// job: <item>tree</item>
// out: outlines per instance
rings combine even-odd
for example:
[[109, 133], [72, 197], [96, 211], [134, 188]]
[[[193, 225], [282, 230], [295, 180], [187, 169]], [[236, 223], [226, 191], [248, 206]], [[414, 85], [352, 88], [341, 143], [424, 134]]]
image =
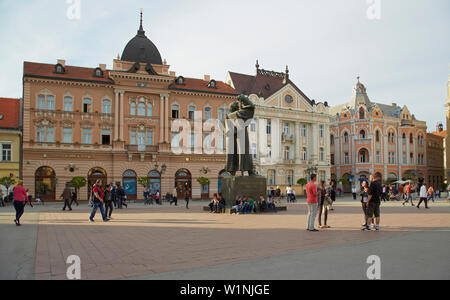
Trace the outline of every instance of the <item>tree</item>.
[[16, 183], [15, 179], [11, 177], [2, 177], [4, 178], [0, 178], [0, 185], [4, 185], [7, 190], [7, 195], [5, 196], [9, 195], [9, 189], [10, 187], [15, 185]]
[[306, 178], [302, 178], [298, 180], [297, 183], [297, 184], [302, 186], [302, 187], [308, 184], [308, 180]]
[[442, 183], [440, 186], [440, 190], [444, 192], [446, 192], [448, 188], [448, 184], [446, 183]]
[[87, 179], [84, 177], [75, 177], [70, 181], [70, 185], [76, 189], [77, 196], [79, 193], [79, 189], [85, 187], [87, 184]]
[[339, 182], [343, 184], [343, 185], [347, 185], [351, 184], [348, 178], [344, 177], [340, 179]]
[[210, 181], [209, 179], [204, 177], [201, 177], [197, 179], [197, 182], [202, 186], [208, 186], [210, 185]]
[[138, 184], [144, 187], [145, 188], [149, 186], [150, 184], [150, 180], [152, 180], [148, 177], [142, 177], [138, 178]]

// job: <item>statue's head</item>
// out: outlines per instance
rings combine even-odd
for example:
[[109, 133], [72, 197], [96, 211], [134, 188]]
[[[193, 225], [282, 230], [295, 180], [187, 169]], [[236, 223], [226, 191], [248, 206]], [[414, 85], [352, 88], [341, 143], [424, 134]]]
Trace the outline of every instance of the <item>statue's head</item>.
[[230, 112], [233, 113], [237, 111], [239, 111], [239, 103], [237, 102], [235, 102], [231, 104], [230, 107]]
[[247, 99], [248, 97], [246, 95], [242, 94], [240, 94], [237, 99], [240, 101], [243, 101]]

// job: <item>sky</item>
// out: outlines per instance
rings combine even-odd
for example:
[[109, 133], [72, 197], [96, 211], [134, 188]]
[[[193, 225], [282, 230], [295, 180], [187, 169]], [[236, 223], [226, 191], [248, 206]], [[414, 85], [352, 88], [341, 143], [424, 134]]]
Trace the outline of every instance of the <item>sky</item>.
[[417, 119], [426, 121], [430, 131], [434, 131], [437, 123], [446, 121], [444, 105], [447, 98], [447, 83], [450, 72], [450, 0], [229, 0], [225, 1], [209, 0], [152, 0], [148, 1], [128, 0], [0, 0], [0, 97], [22, 97], [23, 61], [29, 61], [54, 64], [59, 59], [65, 59], [68, 65], [94, 67], [104, 63], [111, 69], [114, 58], [121, 54], [128, 41], [135, 35], [139, 25], [139, 9], [143, 8], [145, 30], [173, 71], [186, 77], [202, 78], [205, 73], [217, 80], [225, 80], [227, 71], [254, 74], [256, 58], [263, 69], [283, 72], [289, 66], [291, 79], [309, 98], [335, 105], [348, 102], [358, 75], [366, 88], [371, 101], [380, 103], [406, 105]]

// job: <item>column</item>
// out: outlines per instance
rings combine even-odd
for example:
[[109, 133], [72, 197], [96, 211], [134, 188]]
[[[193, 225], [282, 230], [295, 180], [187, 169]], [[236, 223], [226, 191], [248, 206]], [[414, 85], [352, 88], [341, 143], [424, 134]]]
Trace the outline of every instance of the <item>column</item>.
[[[165, 101], [165, 142], [168, 143], [169, 143], [169, 131], [170, 127], [169, 122], [169, 100], [168, 95], [164, 95]], [[180, 106], [180, 112], [178, 113], [181, 113], [181, 108]]]
[[124, 111], [124, 91], [120, 91], [120, 120], [119, 133], [119, 137], [120, 141], [124, 141], [124, 116], [125, 112]]
[[117, 141], [119, 137], [119, 99], [119, 95], [118, 91], [115, 91], [114, 114], [114, 141]]
[[164, 122], [165, 124], [164, 117], [164, 95], [160, 95], [160, 132], [159, 143], [163, 143], [165, 141], [164, 134]]
[[300, 152], [300, 133], [299, 135], [300, 126], [298, 121], [296, 121], [295, 124], [295, 158], [298, 162], [299, 161], [301, 157]]

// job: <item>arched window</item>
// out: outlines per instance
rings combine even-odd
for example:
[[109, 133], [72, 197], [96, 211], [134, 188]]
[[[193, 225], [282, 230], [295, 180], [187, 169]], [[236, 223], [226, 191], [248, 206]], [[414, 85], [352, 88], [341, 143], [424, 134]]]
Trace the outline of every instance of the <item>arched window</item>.
[[410, 135], [410, 144], [414, 144], [414, 137], [412, 133]]
[[344, 135], [344, 143], [348, 143], [349, 141], [349, 136], [347, 132], [345, 132]]
[[363, 108], [360, 108], [359, 114], [359, 118], [362, 120], [366, 119], [365, 118], [365, 112]]
[[304, 124], [303, 123], [301, 130], [301, 131], [303, 137], [307, 137], [307, 126]]
[[406, 144], [406, 135], [404, 132], [402, 135], [402, 143], [405, 144]]
[[365, 139], [366, 137], [366, 132], [363, 130], [361, 130], [360, 133], [360, 139]]
[[330, 145], [334, 145], [334, 135], [331, 135], [330, 138]]
[[172, 108], [172, 118], [174, 119], [178, 119], [179, 117], [179, 106], [177, 105], [173, 105]]
[[325, 152], [324, 148], [320, 148], [320, 161], [325, 161]]
[[302, 160], [305, 161], [307, 160], [307, 148], [305, 147], [303, 147], [301, 153]]
[[288, 146], [287, 145], [284, 149], [284, 160], [289, 160], [290, 158], [290, 147]]
[[376, 142], [380, 142], [380, 134], [379, 130], [376, 130]]
[[361, 149], [359, 152], [359, 162], [362, 163], [369, 163], [369, 154], [367, 150], [365, 149]]
[[212, 111], [210, 107], [206, 107], [204, 111], [204, 120], [206, 121], [211, 119], [211, 111]]
[[195, 106], [189, 106], [188, 111], [188, 116], [189, 120], [194, 120], [195, 114], [195, 110], [196, 110]]
[[103, 100], [102, 105], [102, 113], [105, 114], [111, 114], [111, 101], [109, 100]]
[[225, 119], [225, 113], [224, 109], [219, 109], [218, 112], [218, 119], [221, 121]]
[[138, 116], [145, 116], [146, 114], [146, 107], [145, 103], [142, 103], [142, 102], [138, 104]]
[[66, 97], [64, 97], [64, 111], [67, 112], [72, 112], [73, 110], [73, 98], [68, 96]]
[[132, 116], [136, 116], [136, 103], [134, 102], [133, 101], [130, 105], [130, 115]]

